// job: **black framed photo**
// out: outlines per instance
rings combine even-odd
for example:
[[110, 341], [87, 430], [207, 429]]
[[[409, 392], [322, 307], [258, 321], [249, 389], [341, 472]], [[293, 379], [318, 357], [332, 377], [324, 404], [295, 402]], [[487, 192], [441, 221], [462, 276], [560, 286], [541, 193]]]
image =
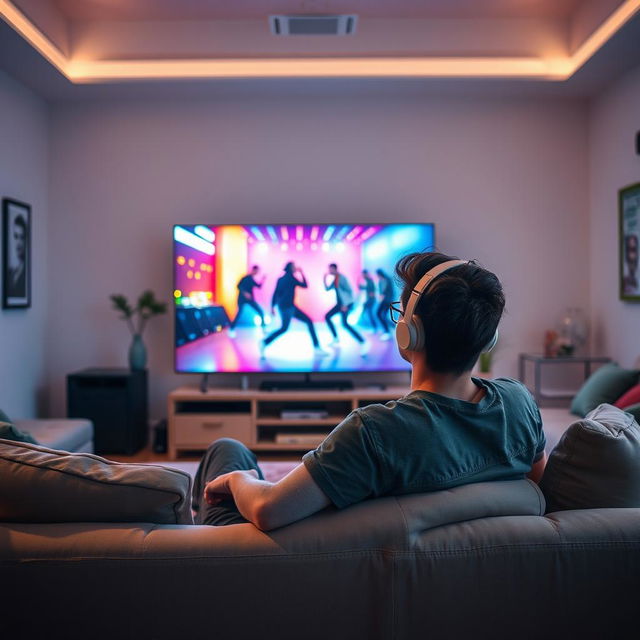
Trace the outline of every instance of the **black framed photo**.
[[640, 182], [620, 189], [619, 194], [619, 257], [620, 300], [640, 302], [640, 275], [638, 271], [639, 263], [640, 227]]
[[5, 197], [2, 202], [3, 222], [3, 263], [2, 268], [3, 278], [2, 309], [31, 307], [31, 209], [30, 205]]

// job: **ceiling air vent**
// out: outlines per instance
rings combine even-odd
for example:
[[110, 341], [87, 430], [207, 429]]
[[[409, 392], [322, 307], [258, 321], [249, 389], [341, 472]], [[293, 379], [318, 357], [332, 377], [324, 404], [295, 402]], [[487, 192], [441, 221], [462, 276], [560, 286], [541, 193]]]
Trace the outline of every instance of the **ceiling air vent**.
[[349, 35], [354, 34], [357, 20], [357, 15], [271, 15], [269, 19], [271, 31], [274, 35], [284, 36], [305, 35]]

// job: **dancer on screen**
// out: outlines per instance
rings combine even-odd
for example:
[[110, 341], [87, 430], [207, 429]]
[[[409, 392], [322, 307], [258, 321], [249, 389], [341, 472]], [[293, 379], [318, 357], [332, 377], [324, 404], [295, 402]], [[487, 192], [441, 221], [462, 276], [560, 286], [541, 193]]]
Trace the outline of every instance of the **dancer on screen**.
[[393, 284], [390, 277], [380, 268], [375, 271], [378, 277], [378, 288], [380, 296], [379, 304], [377, 310], [377, 316], [382, 326], [383, 332], [380, 338], [382, 340], [389, 340], [391, 336], [389, 332], [388, 314], [390, 305], [393, 301]]
[[373, 331], [375, 331], [377, 327], [376, 319], [374, 311], [376, 300], [376, 289], [374, 280], [369, 274], [368, 269], [362, 269], [361, 276], [362, 279], [359, 285], [359, 289], [363, 291], [365, 297], [362, 309], [361, 316], [367, 315], [370, 324]]
[[336, 293], [336, 304], [325, 314], [325, 319], [333, 338], [332, 344], [335, 345], [339, 344], [339, 338], [332, 320], [333, 316], [339, 313], [341, 316], [343, 326], [354, 338], [361, 346], [361, 355], [365, 355], [368, 350], [368, 345], [362, 336], [349, 324], [348, 315], [354, 305], [354, 299], [351, 286], [346, 276], [338, 271], [337, 263], [330, 263], [329, 270], [323, 277], [325, 289], [328, 290], [334, 289]]
[[[297, 287], [308, 288], [307, 282], [301, 268], [297, 267], [294, 262], [287, 262], [284, 268], [284, 273], [278, 280], [272, 299], [272, 315], [275, 311], [276, 305], [280, 312], [282, 323], [280, 328], [266, 337], [261, 343], [261, 354], [264, 359], [264, 348], [288, 331], [292, 319], [295, 318], [306, 324], [313, 343], [315, 352], [319, 355], [327, 355], [326, 351], [321, 348], [311, 318], [295, 305], [295, 291]], [[295, 278], [298, 273], [299, 279]]]
[[242, 278], [237, 284], [238, 294], [237, 302], [238, 306], [237, 312], [229, 327], [229, 337], [235, 337], [235, 328], [245, 305], [252, 307], [260, 318], [263, 331], [265, 331], [265, 319], [263, 310], [255, 300], [254, 295], [254, 289], [262, 287], [266, 278], [264, 275], [259, 283], [256, 279], [260, 271], [259, 265], [254, 265], [249, 273]]

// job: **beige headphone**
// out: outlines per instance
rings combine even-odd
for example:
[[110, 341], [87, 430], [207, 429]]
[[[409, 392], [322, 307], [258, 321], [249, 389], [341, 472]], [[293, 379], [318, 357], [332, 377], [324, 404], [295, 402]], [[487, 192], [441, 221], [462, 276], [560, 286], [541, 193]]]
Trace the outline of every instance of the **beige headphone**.
[[[461, 260], [450, 260], [440, 264], [426, 272], [412, 290], [403, 315], [396, 325], [396, 342], [401, 349], [418, 350], [424, 348], [424, 328], [420, 319], [414, 312], [421, 297], [426, 291], [433, 280], [446, 271], [457, 266], [470, 263], [469, 261]], [[498, 329], [488, 345], [484, 348], [482, 352], [490, 352], [498, 341]]]

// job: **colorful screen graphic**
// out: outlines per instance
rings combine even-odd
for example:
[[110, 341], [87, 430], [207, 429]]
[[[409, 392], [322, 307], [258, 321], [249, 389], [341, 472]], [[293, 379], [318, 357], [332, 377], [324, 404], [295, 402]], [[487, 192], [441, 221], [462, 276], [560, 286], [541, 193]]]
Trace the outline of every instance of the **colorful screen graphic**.
[[174, 242], [175, 366], [177, 372], [190, 373], [234, 372], [306, 372], [397, 371], [408, 370], [408, 364], [398, 355], [388, 305], [399, 298], [399, 290], [394, 278], [394, 267], [399, 258], [410, 252], [429, 250], [434, 246], [434, 224], [399, 224], [377, 225], [345, 224], [338, 225], [175, 225], [173, 231]]

